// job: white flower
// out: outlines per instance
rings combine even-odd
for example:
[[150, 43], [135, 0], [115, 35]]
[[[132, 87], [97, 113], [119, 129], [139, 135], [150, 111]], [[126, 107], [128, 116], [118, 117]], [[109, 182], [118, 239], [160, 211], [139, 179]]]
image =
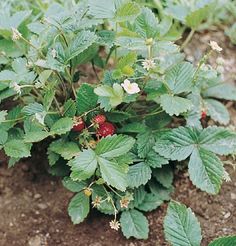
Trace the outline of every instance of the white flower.
[[13, 28], [11, 28], [12, 30], [12, 40], [14, 41], [19, 40], [22, 36], [22, 35], [17, 29]]
[[47, 113], [45, 112], [37, 112], [39, 113], [35, 113], [35, 115], [34, 115], [36, 120], [41, 124], [44, 125], [44, 120]]
[[217, 42], [213, 41], [210, 41], [210, 45], [213, 51], [214, 50], [218, 52], [221, 52], [223, 49], [219, 46]]
[[137, 83], [132, 83], [127, 79], [123, 81], [125, 82], [121, 84], [121, 85], [128, 94], [135, 94], [141, 91], [140, 90], [140, 89]]
[[112, 220], [112, 222], [111, 220], [109, 224], [110, 224], [111, 229], [113, 229], [117, 231], [118, 231], [118, 230], [120, 227], [120, 223], [118, 221], [114, 220]]
[[11, 82], [9, 87], [13, 89], [17, 94], [21, 95], [21, 86], [20, 86], [15, 82]]
[[145, 59], [142, 63], [143, 68], [147, 70], [148, 72], [150, 69], [154, 69], [156, 65], [156, 64], [153, 59]]

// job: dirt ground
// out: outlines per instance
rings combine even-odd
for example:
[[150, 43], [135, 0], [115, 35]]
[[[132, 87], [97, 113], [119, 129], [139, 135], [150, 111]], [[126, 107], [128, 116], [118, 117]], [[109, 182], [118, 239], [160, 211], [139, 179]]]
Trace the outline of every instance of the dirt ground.
[[[150, 236], [147, 241], [127, 240], [122, 236], [121, 232], [112, 231], [109, 227], [109, 217], [100, 214], [95, 211], [91, 213], [86, 221], [79, 225], [73, 226], [67, 214], [67, 206], [70, 198], [74, 195], [63, 188], [60, 179], [53, 177], [47, 173], [45, 168], [46, 164], [46, 160], [41, 153], [37, 153], [32, 159], [28, 159], [18, 164], [15, 168], [7, 169], [7, 159], [1, 152], [0, 161], [0, 246], [54, 246], [58, 245], [89, 246], [139, 246], [143, 245], [150, 246], [165, 246], [163, 233], [162, 224], [165, 215], [167, 204], [165, 204], [155, 211], [148, 214], [150, 226]], [[212, 196], [198, 190], [192, 185], [186, 173], [179, 173], [176, 177], [175, 183], [176, 191], [172, 197], [176, 200], [182, 202], [191, 207], [200, 221], [203, 231], [203, 246], [207, 246], [210, 241], [216, 237], [225, 235], [236, 234], [236, 173], [230, 165], [226, 167], [231, 176], [232, 182], [224, 183], [220, 194], [216, 196]], [[210, 39], [218, 42], [224, 49], [222, 56], [226, 59], [225, 74], [225, 79], [229, 82], [235, 82], [236, 74], [236, 48], [229, 44], [228, 39], [223, 36], [222, 31], [209, 34], [196, 34], [192, 43], [186, 50], [189, 59], [199, 59], [202, 53]], [[231, 114], [231, 124], [236, 126], [236, 108], [235, 104], [229, 103]], [[202, 47], [199, 50], [194, 47]]]

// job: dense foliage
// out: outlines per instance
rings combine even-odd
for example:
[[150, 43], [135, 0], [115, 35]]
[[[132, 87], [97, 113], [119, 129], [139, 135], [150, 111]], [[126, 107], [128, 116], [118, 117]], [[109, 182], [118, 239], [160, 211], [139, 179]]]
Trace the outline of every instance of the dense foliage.
[[[205, 54], [196, 65], [186, 61], [181, 49], [186, 46], [194, 32], [206, 24], [207, 17], [211, 12], [211, 23], [221, 17], [213, 15], [216, 4], [214, 0], [188, 1], [154, 1], [158, 8], [156, 15], [148, 8], [138, 3], [145, 1], [107, 0], [85, 0], [77, 3], [69, 1], [64, 4], [55, 3], [45, 4], [38, 5], [32, 1], [24, 1], [15, 5], [15, 1], [2, 3], [5, 12], [0, 27], [1, 70], [0, 75], [0, 99], [2, 111], [0, 111], [0, 146], [10, 158], [9, 167], [13, 166], [22, 158], [29, 157], [34, 143], [45, 141], [51, 174], [62, 176], [64, 186], [75, 194], [68, 206], [68, 212], [74, 224], [84, 221], [92, 207], [114, 217], [110, 223], [111, 228], [118, 230], [120, 226], [126, 238], [148, 239], [149, 228], [144, 212], [152, 211], [168, 200], [173, 189], [174, 172], [176, 165], [187, 167], [191, 181], [198, 188], [211, 194], [218, 194], [223, 180], [230, 179], [219, 156], [233, 154], [236, 150], [236, 133], [226, 127], [230, 121], [230, 115], [222, 100], [236, 100], [236, 89], [233, 85], [225, 84], [219, 71], [223, 64], [222, 58], [218, 57], [216, 69], [206, 64], [212, 53], [219, 53], [223, 50], [215, 41], [211, 41]], [[201, 245], [201, 232], [199, 224], [190, 209], [176, 202], [170, 202], [164, 225], [166, 237], [173, 245]], [[183, 33], [185, 26], [193, 29], [181, 48], [174, 43]], [[234, 41], [235, 31], [234, 27], [227, 31]], [[97, 82], [91, 81], [86, 77], [93, 72]], [[206, 127], [209, 117], [214, 121], [216, 125]], [[88, 63], [89, 74], [83, 65]], [[233, 8], [224, 9], [224, 14]], [[235, 3], [229, 3], [236, 8]]]

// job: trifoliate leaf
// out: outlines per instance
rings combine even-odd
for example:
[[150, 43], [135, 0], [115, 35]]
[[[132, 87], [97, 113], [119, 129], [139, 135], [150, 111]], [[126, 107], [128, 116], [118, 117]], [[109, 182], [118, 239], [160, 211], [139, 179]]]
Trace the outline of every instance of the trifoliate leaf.
[[129, 187], [134, 188], [134, 187], [138, 187], [141, 185], [145, 185], [151, 177], [151, 173], [152, 173], [151, 169], [148, 165], [143, 162], [136, 164], [129, 167], [128, 176], [128, 183]]
[[109, 136], [100, 140], [98, 143], [95, 151], [97, 155], [98, 155], [104, 158], [111, 158], [120, 156], [126, 154], [133, 146], [135, 142], [135, 140], [131, 137], [130, 137], [123, 135], [112, 135], [114, 136]]
[[89, 197], [87, 196], [82, 192], [76, 194], [71, 200], [68, 207], [68, 212], [70, 216], [73, 223], [74, 224], [78, 224], [84, 221], [88, 214], [90, 209], [89, 202]]
[[97, 167], [97, 160], [96, 155], [94, 151], [90, 149], [82, 151], [77, 157], [75, 157], [71, 162], [70, 160], [71, 170], [71, 176], [72, 180], [76, 181], [77, 180], [82, 181], [80, 180], [85, 180], [89, 178], [94, 174]]
[[170, 242], [172, 245], [179, 246], [200, 246], [201, 240], [202, 240], [200, 224], [190, 208], [186, 208], [186, 206], [181, 204], [177, 202], [172, 201], [169, 205], [167, 210], [167, 214], [164, 221], [164, 229], [165, 237], [169, 243]]
[[122, 232], [126, 238], [134, 237], [138, 239], [147, 239], [148, 237], [149, 230], [148, 221], [144, 215], [140, 212], [134, 209], [133, 209], [131, 210], [130, 210], [122, 212], [120, 220]]
[[182, 113], [184, 113], [191, 109], [193, 106], [191, 101], [185, 98], [170, 95], [166, 94], [165, 95], [161, 95], [160, 99], [161, 99], [160, 103], [164, 111], [170, 115], [171, 116], [175, 115], [178, 116]]

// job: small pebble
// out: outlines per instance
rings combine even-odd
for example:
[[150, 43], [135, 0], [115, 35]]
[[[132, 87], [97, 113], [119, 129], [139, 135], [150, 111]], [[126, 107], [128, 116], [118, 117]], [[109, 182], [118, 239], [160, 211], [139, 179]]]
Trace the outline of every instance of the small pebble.
[[41, 198], [41, 195], [37, 193], [37, 194], [34, 195], [34, 199], [38, 199]]
[[225, 219], [228, 219], [231, 215], [230, 211], [229, 213], [228, 211], [224, 216]]
[[236, 194], [235, 193], [231, 193], [231, 199], [234, 200], [236, 199]]

